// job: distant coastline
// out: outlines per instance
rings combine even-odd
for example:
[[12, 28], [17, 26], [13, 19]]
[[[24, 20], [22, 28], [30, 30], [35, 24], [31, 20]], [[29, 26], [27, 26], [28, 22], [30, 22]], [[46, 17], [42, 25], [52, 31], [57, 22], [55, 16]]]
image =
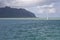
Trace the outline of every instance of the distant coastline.
[[[0, 18], [0, 20], [47, 20], [47, 18]], [[60, 17], [49, 17], [48, 20], [60, 20]]]

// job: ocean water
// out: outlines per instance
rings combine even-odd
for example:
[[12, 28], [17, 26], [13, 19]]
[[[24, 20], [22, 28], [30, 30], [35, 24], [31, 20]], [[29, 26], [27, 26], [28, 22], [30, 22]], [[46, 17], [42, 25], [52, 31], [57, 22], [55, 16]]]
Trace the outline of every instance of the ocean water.
[[60, 21], [58, 20], [0, 20], [0, 40], [60, 40]]

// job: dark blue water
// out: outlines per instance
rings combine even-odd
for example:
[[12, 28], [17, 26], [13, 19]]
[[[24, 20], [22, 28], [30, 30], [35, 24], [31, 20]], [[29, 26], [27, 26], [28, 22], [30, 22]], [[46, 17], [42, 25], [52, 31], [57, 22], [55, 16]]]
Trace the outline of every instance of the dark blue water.
[[0, 20], [0, 40], [60, 40], [60, 21], [58, 20]]

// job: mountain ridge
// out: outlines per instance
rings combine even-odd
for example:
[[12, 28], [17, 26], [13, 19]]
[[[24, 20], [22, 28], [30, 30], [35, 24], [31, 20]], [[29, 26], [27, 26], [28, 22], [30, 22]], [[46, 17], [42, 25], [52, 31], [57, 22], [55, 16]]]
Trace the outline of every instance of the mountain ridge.
[[34, 15], [35, 14], [27, 10], [22, 8], [18, 9], [14, 8], [7, 7], [3, 8], [0, 8], [0, 18], [28, 18], [37, 17]]

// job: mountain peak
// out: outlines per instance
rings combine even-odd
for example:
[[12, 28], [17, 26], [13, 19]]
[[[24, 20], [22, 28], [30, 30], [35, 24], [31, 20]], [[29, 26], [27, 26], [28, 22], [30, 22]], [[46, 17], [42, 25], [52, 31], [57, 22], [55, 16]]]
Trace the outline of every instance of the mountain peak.
[[9, 7], [5, 6], [7, 7], [4, 8], [11, 8]]
[[37, 17], [34, 15], [35, 14], [27, 10], [22, 8], [18, 9], [14, 8], [6, 7], [1, 9], [0, 7], [0, 18], [25, 18], [29, 17], [27, 18], [32, 17]]

